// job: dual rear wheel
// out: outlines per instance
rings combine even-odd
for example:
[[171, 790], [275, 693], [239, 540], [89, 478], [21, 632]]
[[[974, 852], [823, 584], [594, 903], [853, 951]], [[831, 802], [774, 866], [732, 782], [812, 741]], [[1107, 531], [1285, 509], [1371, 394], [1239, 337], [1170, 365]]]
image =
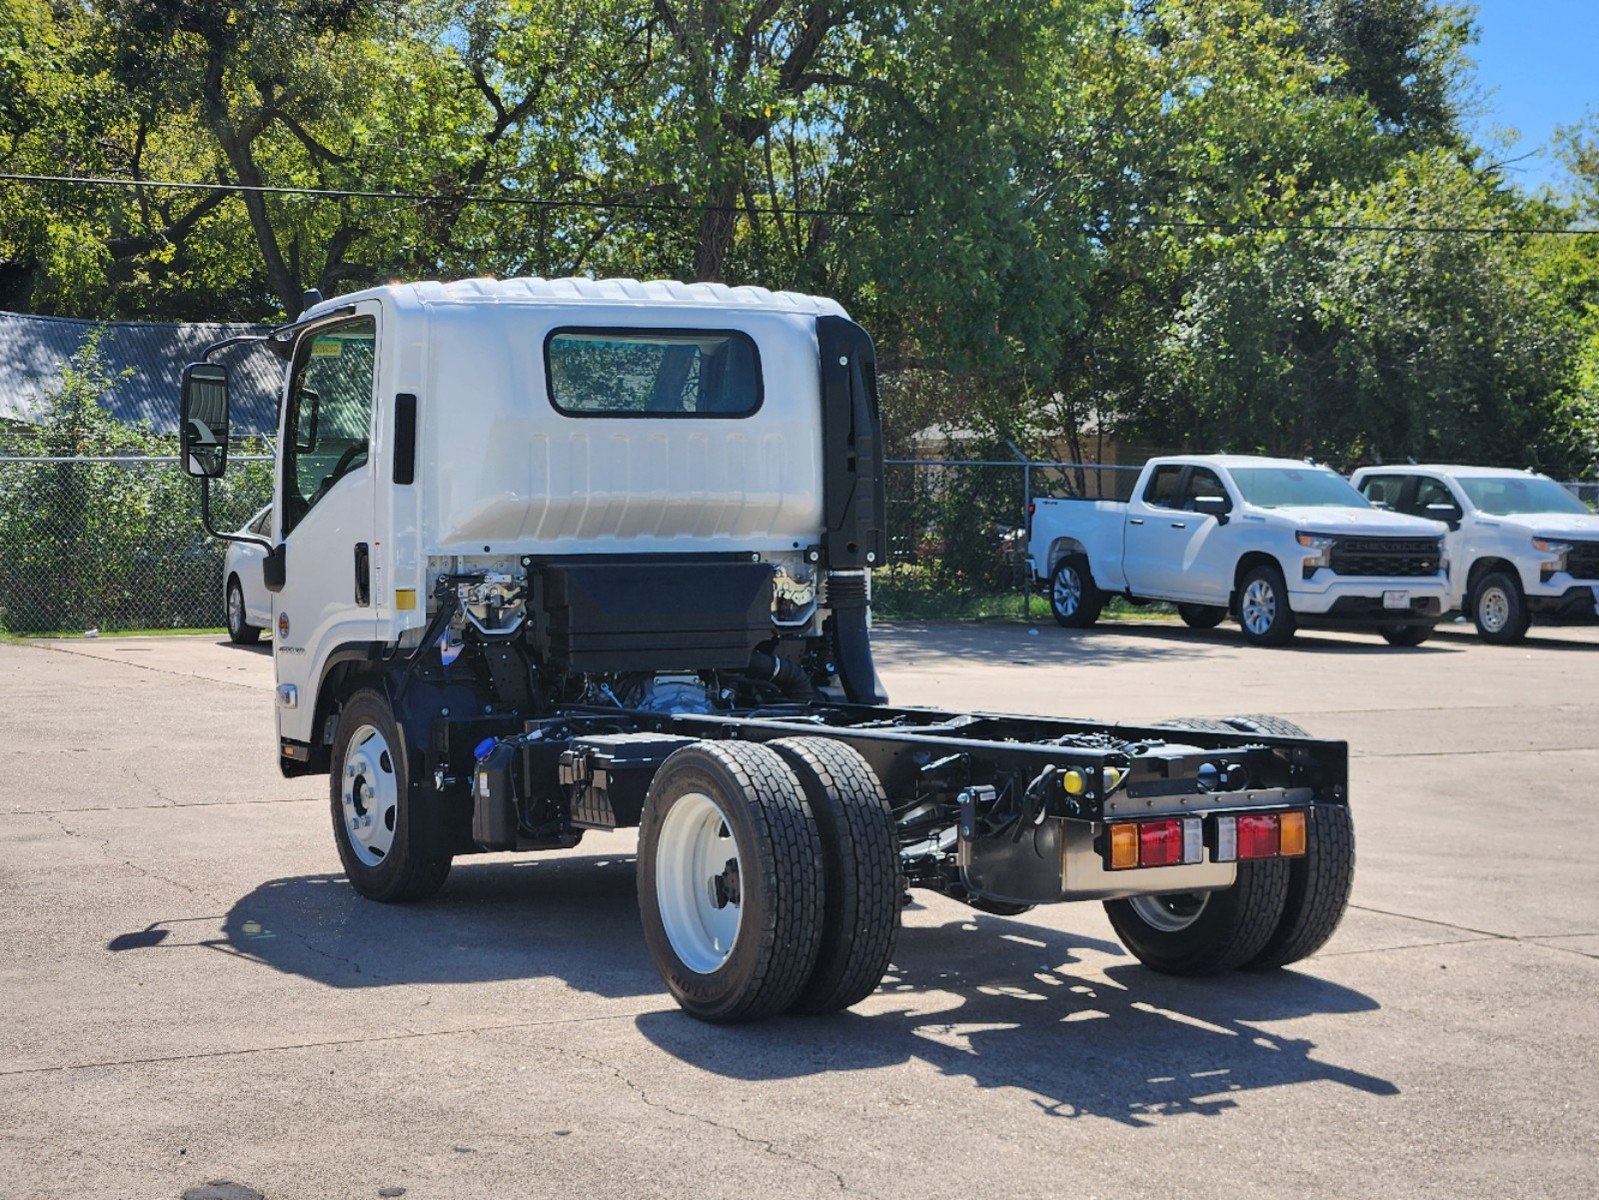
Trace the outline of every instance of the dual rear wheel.
[[874, 991], [887, 968], [897, 938], [900, 890], [897, 847], [889, 807], [874, 773], [854, 749], [828, 739], [796, 738], [767, 743], [702, 742], [678, 750], [658, 769], [648, 792], [640, 825], [638, 891], [645, 939], [656, 968], [681, 1007], [702, 1020], [724, 1023], [761, 1019], [781, 1012], [826, 1013], [849, 1007]]

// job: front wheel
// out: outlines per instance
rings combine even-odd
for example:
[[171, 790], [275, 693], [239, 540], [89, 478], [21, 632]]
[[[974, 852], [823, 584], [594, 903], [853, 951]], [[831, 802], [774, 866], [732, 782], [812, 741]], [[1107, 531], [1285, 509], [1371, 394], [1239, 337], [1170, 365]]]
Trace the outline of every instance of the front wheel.
[[1063, 557], [1052, 572], [1050, 583], [1050, 605], [1056, 620], [1061, 626], [1069, 628], [1086, 628], [1093, 625], [1100, 614], [1103, 604], [1103, 595], [1096, 586], [1086, 557], [1078, 553]]
[[1240, 627], [1246, 642], [1262, 646], [1282, 646], [1292, 640], [1295, 632], [1295, 619], [1290, 607], [1285, 581], [1281, 571], [1275, 565], [1262, 565], [1253, 568], [1244, 576], [1240, 584], [1237, 604]]
[[1470, 614], [1481, 638], [1492, 644], [1513, 644], [1523, 639], [1530, 625], [1530, 615], [1518, 581], [1506, 571], [1492, 571], [1485, 574], [1472, 590], [1469, 600]]
[[1202, 630], [1214, 629], [1226, 618], [1227, 610], [1225, 606], [1219, 606], [1185, 603], [1179, 603], [1176, 610], [1185, 624], [1191, 628]]
[[249, 624], [241, 583], [236, 576], [230, 576], [226, 592], [225, 607], [228, 634], [231, 641], [236, 644], [246, 645], [258, 643], [262, 630]]
[[448, 829], [441, 796], [425, 783], [413, 788], [406, 745], [385, 696], [373, 689], [356, 691], [341, 709], [335, 734], [330, 771], [331, 814], [337, 846], [347, 877], [359, 894], [378, 901], [397, 902], [423, 899], [440, 890], [452, 864]]
[[1432, 628], [1428, 626], [1403, 625], [1384, 626], [1380, 631], [1382, 637], [1391, 645], [1398, 647], [1414, 647], [1424, 643], [1432, 635]]
[[657, 971], [679, 1005], [693, 1017], [716, 1023], [756, 1020], [784, 1011], [796, 1002], [814, 973], [823, 939], [825, 883], [822, 840], [798, 778], [774, 749], [756, 743], [700, 742], [674, 752], [657, 771], [649, 787], [640, 823], [637, 886], [645, 941]]

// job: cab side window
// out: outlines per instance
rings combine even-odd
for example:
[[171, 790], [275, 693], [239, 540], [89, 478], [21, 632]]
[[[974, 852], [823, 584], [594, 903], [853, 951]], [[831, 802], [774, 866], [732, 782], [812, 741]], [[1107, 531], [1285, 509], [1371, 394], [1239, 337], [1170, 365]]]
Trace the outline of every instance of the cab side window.
[[1383, 505], [1394, 511], [1399, 511], [1406, 477], [1401, 475], [1373, 475], [1364, 479], [1361, 484], [1361, 491], [1371, 503]]
[[1418, 485], [1409, 511], [1414, 515], [1428, 517], [1427, 507], [1436, 504], [1454, 506], [1458, 503], [1446, 484], [1436, 479], [1421, 477], [1418, 481]]
[[318, 330], [304, 337], [297, 348], [288, 398], [288, 410], [283, 451], [283, 530], [284, 536], [344, 477], [367, 463], [375, 377], [375, 319], [362, 317]]
[[1174, 509], [1179, 508], [1179, 485], [1184, 468], [1179, 465], [1167, 465], [1156, 468], [1151, 477], [1144, 494], [1144, 501], [1148, 506]]
[[1194, 467], [1191, 472], [1184, 493], [1182, 506], [1185, 511], [1194, 511], [1196, 500], [1202, 498], [1218, 499], [1231, 507], [1227, 492], [1218, 475], [1212, 470], [1202, 467]]

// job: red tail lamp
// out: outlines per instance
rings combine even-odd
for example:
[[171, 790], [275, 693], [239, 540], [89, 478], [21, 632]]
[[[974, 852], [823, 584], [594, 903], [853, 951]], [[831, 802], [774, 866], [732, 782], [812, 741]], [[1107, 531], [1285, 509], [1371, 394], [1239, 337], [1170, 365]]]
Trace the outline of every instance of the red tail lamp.
[[1280, 848], [1280, 830], [1279, 819], [1276, 814], [1242, 815], [1237, 818], [1237, 855], [1240, 860], [1278, 857]]

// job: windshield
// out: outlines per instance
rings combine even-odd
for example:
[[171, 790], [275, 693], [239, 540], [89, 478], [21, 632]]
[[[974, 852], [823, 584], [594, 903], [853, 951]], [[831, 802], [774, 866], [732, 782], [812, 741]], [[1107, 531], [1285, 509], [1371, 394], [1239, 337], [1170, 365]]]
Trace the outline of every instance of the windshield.
[[1371, 504], [1343, 478], [1330, 470], [1320, 468], [1251, 467], [1247, 468], [1231, 468], [1231, 473], [1245, 501], [1254, 506], [1268, 509], [1291, 506], [1372, 508]]
[[1506, 516], [1525, 514], [1562, 513], [1586, 514], [1589, 510], [1559, 484], [1550, 479], [1531, 476], [1459, 477], [1458, 482], [1476, 509], [1489, 515]]

